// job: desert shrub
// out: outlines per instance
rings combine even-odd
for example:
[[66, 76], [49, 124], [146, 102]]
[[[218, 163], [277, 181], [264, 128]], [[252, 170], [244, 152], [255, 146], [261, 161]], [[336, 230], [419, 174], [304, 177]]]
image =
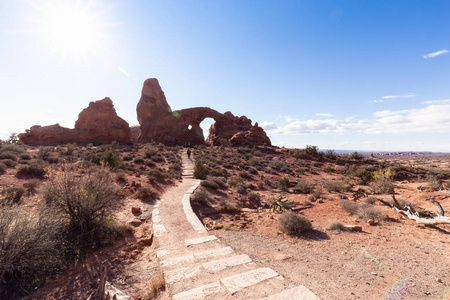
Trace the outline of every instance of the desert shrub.
[[208, 168], [200, 161], [196, 161], [196, 163], [194, 169], [194, 178], [198, 179], [202, 179], [202, 180], [206, 179], [206, 178], [208, 174]]
[[254, 157], [253, 157], [249, 159], [249, 164], [253, 166], [259, 165], [260, 164], [260, 160], [258, 158]]
[[289, 155], [293, 157], [298, 159], [301, 158], [305, 157], [306, 155], [305, 150], [301, 149], [293, 148], [295, 149], [290, 149], [289, 151]]
[[342, 200], [339, 204], [341, 208], [348, 212], [352, 215], [354, 215], [358, 213], [359, 207], [358, 203], [347, 200]]
[[143, 157], [137, 157], [134, 159], [134, 163], [137, 164], [144, 164], [144, 162], [145, 162]]
[[17, 176], [21, 177], [24, 176], [31, 176], [41, 178], [45, 177], [46, 173], [45, 169], [46, 165], [44, 163], [40, 162], [34, 162], [30, 164], [18, 167]]
[[317, 156], [319, 153], [319, 148], [317, 146], [307, 145], [305, 149], [305, 153], [308, 155], [313, 156]]
[[324, 188], [329, 192], [341, 192], [348, 191], [351, 189], [352, 185], [346, 180], [341, 180], [343, 181], [326, 181], [324, 184]]
[[5, 173], [7, 168], [7, 167], [4, 163], [0, 162], [0, 175]]
[[191, 203], [195, 206], [203, 206], [208, 207], [210, 206], [207, 198], [207, 194], [205, 189], [201, 188], [197, 188], [194, 193], [190, 196], [190, 199]]
[[6, 167], [11, 168], [15, 167], [17, 163], [13, 160], [9, 159], [4, 159], [0, 160], [0, 162], [6, 166]]
[[241, 170], [243, 171], [239, 171], [238, 174], [239, 176], [243, 178], [247, 178], [250, 177], [249, 173], [247, 171]]
[[129, 161], [133, 160], [133, 156], [131, 155], [124, 155], [122, 159], [124, 161]]
[[136, 198], [143, 200], [147, 200], [152, 199], [156, 197], [156, 194], [150, 187], [142, 186], [138, 188], [135, 194]]
[[91, 163], [96, 165], [100, 165], [101, 161], [101, 157], [93, 153], [89, 152], [87, 152], [86, 154], [85, 152], [84, 158], [83, 158], [85, 162]]
[[217, 189], [219, 188], [219, 185], [215, 182], [211, 180], [204, 180], [202, 181], [201, 181], [200, 185], [206, 188]]
[[364, 199], [365, 204], [366, 203], [369, 204], [373, 204], [377, 202], [377, 198], [373, 196], [370, 196]]
[[118, 172], [116, 175], [116, 181], [119, 182], [126, 182], [126, 173], [122, 171], [123, 172]]
[[41, 146], [40, 148], [39, 146], [38, 158], [44, 160], [45, 160], [52, 155], [53, 149], [53, 147], [45, 146]]
[[148, 174], [149, 177], [157, 178], [159, 179], [164, 178], [164, 174], [160, 169], [154, 168], [156, 169], [151, 169]]
[[352, 160], [360, 161], [364, 160], [364, 156], [356, 152], [353, 153], [348, 157]]
[[59, 163], [59, 158], [55, 156], [51, 155], [52, 156], [49, 156], [44, 160], [50, 163], [51, 164], [55, 164]]
[[166, 286], [166, 282], [164, 276], [164, 275], [161, 269], [158, 269], [155, 274], [152, 275], [152, 276], [147, 283], [144, 289], [144, 296], [141, 300], [146, 300], [157, 299], [159, 293], [165, 290]]
[[243, 183], [243, 179], [241, 177], [237, 176], [232, 176], [234, 177], [230, 177], [227, 181], [228, 185], [232, 187], [236, 187], [238, 184], [242, 184]]
[[26, 207], [13, 205], [0, 208], [0, 299], [19, 299], [23, 296], [33, 293], [37, 287], [41, 286], [49, 276], [53, 275], [61, 266], [61, 256], [59, 250], [57, 236], [59, 227], [57, 223], [58, 219], [47, 213], [45, 209], [40, 209], [36, 212], [30, 210]]
[[305, 180], [300, 180], [294, 188], [293, 191], [297, 193], [305, 194], [309, 194], [313, 192], [314, 190], [315, 185]]
[[219, 187], [223, 187], [223, 188], [227, 186], [227, 181], [225, 177], [213, 177], [209, 179], [216, 183]]
[[111, 217], [110, 211], [116, 203], [118, 196], [109, 172], [107, 170], [99, 168], [88, 169], [82, 177], [77, 176], [69, 171], [62, 172], [52, 178], [44, 191], [44, 197], [46, 204], [59, 214], [67, 221], [67, 225], [65, 229], [65, 235], [70, 245], [68, 251], [74, 257], [84, 256], [88, 251], [105, 245], [113, 241], [119, 233], [119, 228]]
[[221, 200], [219, 204], [220, 208], [222, 211], [230, 213], [237, 212], [239, 211], [234, 205], [225, 200]]
[[157, 162], [165, 162], [165, 161], [164, 157], [163, 157], [158, 154], [159, 155], [153, 155], [151, 158], [152, 161]]
[[18, 157], [17, 153], [10, 151], [5, 151], [0, 153], [0, 159], [9, 159], [16, 162], [17, 160], [18, 162]]
[[280, 179], [278, 183], [278, 189], [279, 189], [283, 192], [288, 192], [289, 190], [290, 183], [288, 178], [286, 177], [284, 177]]
[[0, 147], [0, 153], [2, 153], [8, 151], [14, 152], [18, 154], [24, 153], [25, 151], [25, 150], [22, 146], [15, 144], [5, 144], [1, 146]]
[[151, 168], [156, 167], [156, 166], [155, 162], [154, 162], [150, 160], [145, 160], [145, 165]]
[[433, 175], [429, 175], [428, 178], [428, 186], [434, 191], [438, 191], [442, 187], [442, 183], [441, 180], [439, 180], [437, 176]]
[[392, 182], [393, 177], [395, 176], [395, 172], [393, 170], [392, 172], [390, 168], [383, 168], [385, 169], [380, 169], [373, 172], [372, 174], [373, 182], [371, 188], [372, 192], [376, 194], [390, 194], [394, 192], [394, 188]]
[[279, 229], [283, 232], [292, 235], [300, 234], [304, 232], [312, 231], [312, 224], [310, 220], [306, 217], [302, 215], [297, 214], [291, 211], [287, 211], [282, 214], [279, 218]]
[[27, 153], [23, 153], [21, 154], [20, 155], [20, 159], [23, 160], [31, 160], [31, 156]]
[[325, 152], [325, 157], [329, 159], [333, 159], [334, 160], [338, 158], [338, 156], [334, 150], [327, 150], [327, 152]]
[[147, 146], [145, 149], [145, 157], [148, 158], [152, 158], [152, 156], [156, 155], [158, 152], [159, 151], [155, 148], [151, 146]]
[[29, 195], [34, 194], [41, 183], [39, 180], [35, 179], [32, 179], [23, 184], [25, 185], [24, 186], [27, 190], [27, 192]]
[[248, 172], [255, 175], [259, 173], [258, 172], [255, 168], [250, 167], [248, 170]]
[[249, 199], [253, 201], [260, 201], [261, 198], [259, 194], [255, 192], [250, 192], [248, 195]]
[[119, 155], [114, 152], [114, 151], [107, 148], [102, 154], [100, 158], [100, 159], [104, 164], [104, 165], [109, 167], [112, 169], [114, 169], [119, 168], [122, 162], [122, 161]]
[[336, 220], [333, 221], [329, 223], [326, 229], [329, 230], [333, 230], [343, 232], [348, 231], [348, 230], [340, 221]]
[[21, 202], [21, 199], [25, 191], [23, 188], [19, 187], [10, 187], [1, 191], [2, 199], [3, 197], [2, 202], [1, 204], [5, 205], [9, 205], [18, 204]]
[[235, 186], [236, 190], [239, 194], [245, 194], [247, 193], [247, 189], [245, 185], [246, 184], [240, 183]]
[[382, 221], [386, 218], [385, 217], [380, 210], [376, 208], [372, 205], [368, 204], [363, 204], [360, 209], [359, 216], [362, 219], [367, 220], [371, 219], [375, 221]]
[[288, 170], [288, 166], [287, 166], [286, 162], [283, 161], [278, 159], [275, 159], [270, 161], [269, 166], [271, 168], [278, 171], [285, 172]]

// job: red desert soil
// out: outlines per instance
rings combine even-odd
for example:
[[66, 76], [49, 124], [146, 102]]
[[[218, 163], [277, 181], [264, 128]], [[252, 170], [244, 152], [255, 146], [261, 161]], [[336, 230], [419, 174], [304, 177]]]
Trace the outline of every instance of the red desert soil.
[[[208, 200], [211, 207], [194, 207], [206, 226], [223, 242], [239, 252], [246, 252], [253, 261], [269, 266], [281, 275], [307, 287], [322, 299], [450, 299], [450, 225], [438, 225], [434, 227], [426, 227], [403, 217], [397, 212], [377, 202], [373, 205], [388, 217], [374, 226], [342, 209], [339, 205], [343, 198], [353, 199], [351, 191], [335, 192], [324, 191], [318, 199], [309, 203], [307, 195], [290, 193], [286, 195], [289, 200], [296, 202], [295, 211], [306, 216], [313, 224], [313, 231], [296, 236], [290, 236], [280, 232], [277, 224], [280, 213], [272, 211], [269, 206], [280, 193], [276, 186], [280, 178], [286, 176], [292, 181], [307, 180], [319, 186], [328, 181], [343, 180], [349, 176], [335, 170], [343, 167], [332, 162], [301, 159], [304, 169], [299, 173], [267, 172], [267, 164], [255, 174], [248, 172], [244, 177], [244, 183], [250, 183], [245, 194], [241, 194], [231, 187], [207, 190]], [[149, 290], [149, 282], [158, 277], [159, 267], [152, 241], [151, 211], [153, 202], [146, 202], [136, 199], [131, 182], [150, 187], [161, 194], [179, 181], [175, 180], [161, 184], [149, 184], [141, 165], [137, 167], [135, 172], [127, 172], [125, 176], [126, 186], [122, 185], [124, 196], [116, 210], [118, 219], [127, 223], [137, 217], [142, 224], [112, 246], [96, 251], [85, 260], [75, 264], [38, 291], [33, 297], [37, 299], [84, 299], [96, 288], [101, 270], [106, 266], [108, 275], [107, 280], [134, 299], [142, 299]], [[427, 176], [417, 176], [408, 180], [398, 180], [394, 182], [396, 196], [435, 213], [437, 208], [428, 200], [432, 197], [441, 203], [446, 215], [450, 215], [450, 194], [444, 191], [419, 191], [418, 186], [427, 187]], [[404, 165], [410, 167], [450, 171], [448, 156], [428, 156], [374, 158], [377, 162], [386, 160], [389, 166]], [[218, 163], [208, 166], [210, 170], [228, 169], [225, 177], [237, 176], [243, 169], [229, 157], [240, 156], [238, 149], [213, 147], [211, 150], [199, 149], [194, 151], [194, 158], [205, 161], [217, 158], [219, 153], [226, 154], [231, 167], [227, 168]], [[278, 158], [290, 163], [294, 160], [282, 149], [266, 151], [257, 155], [262, 165]], [[0, 187], [21, 186], [26, 180], [15, 177], [16, 169], [9, 169], [0, 178]], [[362, 232], [345, 232], [325, 230], [333, 220], [338, 220], [344, 224], [362, 226]], [[26, 196], [25, 203], [32, 206], [41, 200], [41, 186], [35, 196]], [[219, 208], [224, 201], [235, 207], [239, 212], [225, 212]], [[260, 195], [260, 204], [254, 204], [248, 195], [251, 191]], [[351, 179], [354, 185], [352, 190], [359, 188], [370, 191], [369, 185], [359, 185]], [[142, 214], [131, 214], [131, 207], [141, 207]], [[168, 299], [167, 293], [161, 291], [155, 298]], [[373, 195], [381, 199], [389, 199], [391, 195]], [[355, 202], [362, 204], [368, 197], [363, 197]], [[28, 149], [32, 156], [38, 151]]]

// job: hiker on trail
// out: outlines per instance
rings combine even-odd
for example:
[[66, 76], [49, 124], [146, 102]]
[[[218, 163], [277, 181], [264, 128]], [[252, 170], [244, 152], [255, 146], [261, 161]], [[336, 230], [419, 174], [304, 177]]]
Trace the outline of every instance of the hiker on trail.
[[191, 151], [189, 148], [187, 151], [188, 158], [190, 158], [191, 152]]

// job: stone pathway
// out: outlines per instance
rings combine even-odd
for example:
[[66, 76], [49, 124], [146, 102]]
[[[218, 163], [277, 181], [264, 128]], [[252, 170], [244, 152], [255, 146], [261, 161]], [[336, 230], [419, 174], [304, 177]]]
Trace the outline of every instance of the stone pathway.
[[292, 287], [292, 283], [278, 274], [273, 269], [256, 265], [249, 256], [244, 253], [236, 253], [232, 248], [222, 244], [216, 236], [209, 234], [192, 209], [190, 202], [190, 196], [199, 185], [200, 181], [193, 178], [194, 161], [188, 158], [184, 150], [182, 154], [183, 170], [183, 179], [181, 183], [164, 194], [154, 207], [152, 218], [156, 243], [157, 255], [164, 273], [169, 294], [174, 300], [207, 299], [267, 299], [271, 300], [282, 299], [320, 299], [304, 286]]

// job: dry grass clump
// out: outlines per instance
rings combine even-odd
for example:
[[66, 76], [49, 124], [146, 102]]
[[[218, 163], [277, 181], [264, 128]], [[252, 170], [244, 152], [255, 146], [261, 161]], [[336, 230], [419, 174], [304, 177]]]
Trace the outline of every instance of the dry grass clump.
[[157, 194], [149, 187], [145, 186], [142, 186], [138, 188], [135, 194], [136, 198], [147, 201], [152, 200], [156, 197]]
[[228, 213], [238, 212], [239, 210], [232, 204], [225, 200], [221, 200], [219, 204], [221, 210]]
[[335, 220], [331, 222], [330, 222], [327, 227], [326, 229], [332, 231], [336, 231], [345, 232], [349, 230], [340, 222], [341, 221]]
[[386, 169], [381, 169], [373, 172], [372, 175], [373, 182], [371, 188], [372, 192], [375, 194], [390, 194], [394, 193], [394, 188], [392, 182], [393, 179], [396, 173], [389, 168], [384, 168]]
[[166, 289], [166, 284], [165, 280], [164, 275], [161, 269], [158, 268], [158, 269], [155, 274], [151, 277], [145, 287], [143, 300], [147, 300], [156, 299], [159, 293], [160, 293]]
[[288, 167], [285, 161], [279, 159], [275, 159], [271, 161], [270, 162], [268, 166], [274, 170], [284, 172], [288, 171]]
[[368, 220], [372, 219], [373, 220], [379, 222], [385, 220], [386, 218], [379, 209], [375, 208], [373, 205], [367, 204], [363, 204], [360, 209], [359, 216], [361, 219]]
[[36, 212], [30, 210], [23, 206], [12, 205], [0, 207], [0, 299], [18, 299], [27, 294], [34, 292], [36, 287], [44, 283], [47, 278], [55, 273], [61, 267], [61, 245], [58, 238], [59, 230], [58, 219], [43, 208]]
[[310, 220], [306, 217], [302, 215], [297, 214], [291, 211], [287, 211], [282, 214], [279, 218], [279, 229], [283, 232], [292, 235], [300, 234], [304, 232], [312, 231], [312, 224]]
[[315, 187], [315, 185], [305, 180], [300, 180], [297, 184], [293, 189], [294, 192], [296, 193], [305, 194], [309, 194], [313, 192]]
[[2, 197], [0, 205], [10, 205], [19, 204], [23, 195], [25, 192], [24, 188], [19, 187], [10, 187], [1, 191], [0, 194]]
[[202, 187], [214, 189], [218, 189], [219, 187], [219, 186], [215, 181], [211, 180], [202, 180], [200, 184]]
[[329, 192], [342, 192], [351, 190], [352, 186], [348, 181], [349, 180], [343, 180], [339, 181], [326, 181], [324, 184], [324, 188]]
[[352, 215], [354, 215], [358, 213], [359, 207], [358, 203], [352, 201], [346, 200], [342, 200], [339, 204], [341, 208], [348, 212]]

